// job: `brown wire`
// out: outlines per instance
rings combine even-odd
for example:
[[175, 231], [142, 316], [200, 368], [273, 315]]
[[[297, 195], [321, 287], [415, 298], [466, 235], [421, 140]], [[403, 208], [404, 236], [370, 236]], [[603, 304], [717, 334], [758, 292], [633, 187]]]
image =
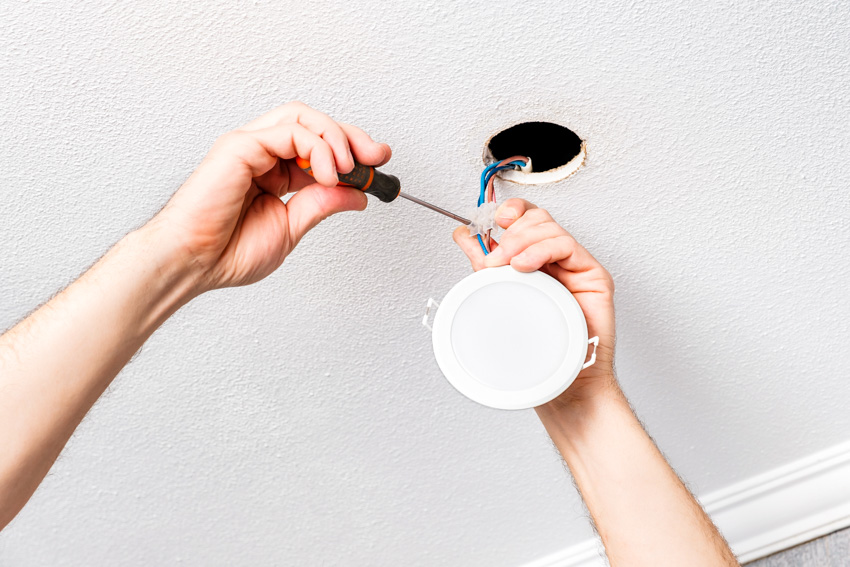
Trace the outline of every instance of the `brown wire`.
[[[496, 202], [494, 181], [497, 174], [493, 174], [489, 180], [485, 192], [485, 202]], [[526, 156], [515, 156], [502, 160], [498, 163], [497, 168], [515, 161], [522, 161], [527, 164], [529, 160]], [[492, 251], [492, 246], [493, 240], [491, 237], [491, 231], [488, 231], [487, 236], [487, 247], [488, 253]]]

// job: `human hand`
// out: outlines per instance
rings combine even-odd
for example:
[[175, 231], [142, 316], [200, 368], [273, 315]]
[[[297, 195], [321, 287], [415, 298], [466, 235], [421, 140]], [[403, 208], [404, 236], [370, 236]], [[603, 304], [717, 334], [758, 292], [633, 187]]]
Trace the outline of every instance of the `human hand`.
[[575, 240], [567, 231], [555, 222], [547, 211], [521, 199], [509, 199], [496, 210], [496, 222], [505, 230], [499, 243], [493, 243], [492, 252], [485, 256], [477, 240], [471, 237], [466, 226], [460, 226], [453, 232], [453, 238], [470, 260], [474, 270], [509, 265], [521, 272], [543, 271], [559, 281], [572, 293], [585, 315], [589, 336], [600, 336], [595, 364], [581, 371], [572, 385], [560, 396], [547, 405], [570, 405], [589, 399], [616, 385], [613, 370], [613, 360], [615, 333], [613, 300], [614, 286], [611, 276], [592, 255]]
[[553, 400], [534, 409], [564, 460], [600, 535], [611, 564], [671, 565], [738, 565], [737, 560], [720, 533], [645, 431], [615, 379], [613, 371], [613, 351], [615, 335], [613, 301], [614, 285], [610, 274], [544, 210], [520, 199], [509, 199], [496, 210], [496, 222], [506, 229], [498, 246], [491, 246], [492, 252], [485, 256], [477, 240], [471, 237], [466, 226], [455, 229], [454, 238], [469, 258], [475, 270], [508, 265], [521, 272], [540, 270], [560, 281], [575, 297], [585, 316], [589, 334], [600, 337], [595, 364], [581, 371], [571, 386]]
[[[357, 189], [338, 187], [337, 171], [347, 173], [354, 168], [354, 159], [366, 165], [380, 166], [391, 158], [389, 145], [374, 142], [365, 132], [353, 126], [336, 122], [328, 116], [299, 102], [292, 102], [277, 108], [242, 127], [220, 137], [197, 169], [175, 194], [165, 207], [150, 223], [163, 241], [179, 247], [181, 257], [192, 272], [197, 293], [217, 288], [250, 284], [262, 279], [277, 269], [307, 231], [332, 214], [348, 210], [363, 210], [367, 204], [367, 196]], [[296, 156], [310, 160], [315, 179], [301, 170], [293, 161]], [[285, 204], [279, 197], [294, 191], [299, 191]]]

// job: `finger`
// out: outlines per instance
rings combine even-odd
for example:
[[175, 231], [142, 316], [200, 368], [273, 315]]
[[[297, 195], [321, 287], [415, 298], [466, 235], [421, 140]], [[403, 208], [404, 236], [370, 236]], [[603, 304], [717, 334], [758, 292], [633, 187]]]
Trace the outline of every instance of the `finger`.
[[294, 160], [287, 160], [282, 162], [281, 167], [288, 170], [289, 174], [289, 184], [287, 188], [287, 193], [295, 192], [303, 188], [316, 183], [316, 179], [310, 174], [301, 169]]
[[563, 283], [572, 293], [595, 292], [605, 291], [612, 295], [614, 292], [614, 285], [613, 280], [608, 272], [600, 264], [596, 269], [580, 272], [575, 272], [566, 270], [556, 263], [547, 265], [549, 274]]
[[239, 227], [247, 212], [258, 196], [262, 194], [262, 190], [255, 186], [252, 186], [248, 191], [245, 196], [242, 203], [240, 212], [237, 218], [236, 230], [238, 231]]
[[555, 238], [551, 238], [531, 245], [522, 252], [511, 259], [510, 265], [518, 271], [529, 272], [537, 270], [546, 264], [555, 263], [560, 267], [571, 272], [585, 272], [601, 267], [594, 257], [569, 234], [565, 234]]
[[512, 198], [507, 200], [497, 208], [495, 216], [496, 221], [502, 229], [506, 229], [518, 219], [523, 216], [526, 211], [537, 208], [537, 206], [525, 200], [517, 198]]
[[311, 108], [306, 107], [298, 113], [296, 120], [308, 129], [323, 138], [329, 145], [333, 151], [337, 170], [346, 173], [354, 169], [354, 159], [349, 144], [348, 138], [339, 124], [327, 115]]
[[354, 166], [354, 159], [350, 149], [347, 136], [339, 124], [326, 114], [314, 109], [303, 103], [295, 101], [284, 105], [275, 109], [242, 127], [241, 130], [254, 131], [285, 123], [298, 123], [325, 140], [333, 151], [336, 169], [343, 172], [350, 172]]
[[[276, 164], [270, 170], [258, 177], [254, 178], [256, 185], [266, 192], [278, 197], [285, 195], [288, 191], [292, 181], [289, 168], [284, 164], [291, 163], [284, 160], [278, 159]], [[311, 177], [310, 183], [316, 182]]]
[[226, 135], [223, 150], [234, 155], [250, 168], [252, 177], [258, 177], [272, 169], [277, 162], [277, 158], [284, 159], [291, 159], [297, 156], [311, 161], [313, 175], [318, 182], [326, 186], [336, 186], [338, 182], [332, 149], [321, 137], [297, 123], [287, 123], [272, 126], [264, 129], [252, 131], [235, 131]]
[[514, 221], [505, 231], [504, 235], [515, 234], [523, 231], [534, 226], [555, 221], [547, 210], [535, 207], [524, 212], [521, 217]]
[[257, 118], [239, 128], [241, 130], [250, 131], [264, 129], [281, 123], [296, 122], [300, 112], [308, 109], [313, 110], [311, 107], [300, 101], [292, 101], [274, 108]]
[[[320, 134], [320, 132], [335, 130], [331, 125], [335, 125], [343, 132], [347, 149], [349, 149], [356, 160], [366, 165], [379, 166], [384, 164], [390, 159], [392, 152], [388, 145], [374, 142], [369, 135], [359, 128], [348, 124], [338, 123], [327, 115], [316, 110], [301, 102], [295, 101], [278, 107], [243, 126], [241, 130], [252, 131], [270, 127], [276, 124], [288, 122], [299, 122]], [[332, 144], [336, 157], [339, 144], [335, 138]], [[340, 167], [340, 170], [346, 172], [351, 170]]]
[[452, 235], [453, 239], [467, 256], [471, 263], [473, 270], [477, 271], [485, 267], [484, 261], [485, 257], [484, 253], [479, 243], [477, 238], [471, 236], [467, 226], [463, 225], [456, 228]]
[[365, 131], [355, 126], [343, 123], [338, 123], [347, 137], [350, 146], [356, 160], [364, 165], [377, 166], [383, 165], [391, 158], [392, 152], [389, 145], [375, 142]]
[[520, 231], [511, 233], [506, 232], [501, 239], [501, 244], [498, 249], [491, 252], [486, 258], [485, 263], [486, 267], [492, 267], [510, 264], [513, 257], [521, 253], [534, 244], [569, 234], [559, 225], [555, 221], [550, 221], [528, 227]]
[[287, 214], [289, 231], [293, 244], [298, 242], [307, 232], [327, 217], [335, 213], [350, 210], [364, 210], [367, 205], [367, 197], [364, 193], [356, 189], [341, 187], [325, 187], [318, 184], [313, 184], [298, 191], [287, 203]]

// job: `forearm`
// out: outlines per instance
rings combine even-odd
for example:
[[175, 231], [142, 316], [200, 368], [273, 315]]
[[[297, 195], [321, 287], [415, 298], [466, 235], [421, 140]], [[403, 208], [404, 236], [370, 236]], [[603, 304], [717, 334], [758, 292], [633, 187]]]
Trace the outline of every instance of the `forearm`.
[[159, 325], [193, 295], [192, 281], [173, 248], [157, 242], [154, 228], [146, 227], [127, 236], [76, 282], [0, 338], [0, 448], [0, 529], [9, 522], [31, 496], [84, 416], [116, 375]]
[[613, 387], [579, 407], [565, 407], [552, 404], [538, 408], [538, 415], [567, 463], [598, 530], [611, 565], [680, 565], [699, 566], [738, 565], [728, 546], [698, 503], [688, 491], [641, 426], [619, 388]]

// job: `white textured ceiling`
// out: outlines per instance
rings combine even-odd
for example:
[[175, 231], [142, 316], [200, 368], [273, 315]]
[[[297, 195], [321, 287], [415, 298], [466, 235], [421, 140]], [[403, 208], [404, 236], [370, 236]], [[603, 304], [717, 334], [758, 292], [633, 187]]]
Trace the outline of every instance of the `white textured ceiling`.
[[[0, 188], [0, 326], [10, 325], [86, 268], [118, 238], [150, 217], [195, 167], [216, 136], [283, 102], [298, 98], [393, 145], [394, 157], [385, 170], [399, 176], [408, 192], [462, 213], [474, 203], [483, 141], [497, 129], [523, 118], [556, 120], [574, 129], [588, 144], [588, 162], [574, 177], [550, 187], [498, 186], [500, 196], [523, 196], [549, 209], [613, 272], [617, 286], [619, 378], [652, 435], [695, 491], [705, 493], [848, 438], [850, 179], [850, 9], [846, 2], [598, 2], [296, 2], [203, 0], [192, 2], [51, 2], [6, 0], [0, 12]], [[440, 375], [420, 320], [426, 298], [440, 297], [470, 269], [450, 238], [454, 223], [406, 202], [371, 202], [366, 213], [335, 216], [309, 235], [276, 274], [254, 287], [213, 292], [184, 308], [155, 335], [90, 414], [30, 504], [0, 538], [2, 565], [417, 565], [516, 566], [579, 541], [590, 535], [580, 503], [533, 412], [491, 411], [459, 396]]]

